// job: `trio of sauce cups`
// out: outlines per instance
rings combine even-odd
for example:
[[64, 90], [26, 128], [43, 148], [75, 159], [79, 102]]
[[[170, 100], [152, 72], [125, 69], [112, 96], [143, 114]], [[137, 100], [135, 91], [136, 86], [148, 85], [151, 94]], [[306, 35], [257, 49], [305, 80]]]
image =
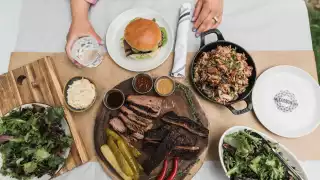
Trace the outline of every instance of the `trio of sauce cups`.
[[[145, 94], [149, 93], [152, 89], [154, 89], [156, 93], [160, 96], [166, 97], [172, 95], [175, 90], [175, 81], [171, 78], [167, 76], [162, 76], [158, 77], [154, 82], [153, 78], [149, 75], [144, 73], [139, 73], [133, 78], [132, 82], [132, 86], [135, 92], [139, 94]], [[120, 108], [125, 102], [125, 96], [123, 92], [121, 90], [117, 89], [112, 89], [106, 93], [104, 97], [103, 102], [106, 107], [111, 110], [116, 110]]]

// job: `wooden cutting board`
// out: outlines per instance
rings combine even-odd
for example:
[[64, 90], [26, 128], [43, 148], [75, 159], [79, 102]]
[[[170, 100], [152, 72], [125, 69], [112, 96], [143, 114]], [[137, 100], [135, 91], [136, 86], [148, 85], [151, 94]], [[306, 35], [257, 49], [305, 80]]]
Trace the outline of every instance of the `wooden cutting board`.
[[[167, 112], [172, 111], [181, 116], [188, 117], [190, 120], [202, 125], [203, 127], [208, 128], [209, 124], [207, 117], [196, 97], [188, 87], [180, 83], [176, 82], [175, 92], [171, 95], [167, 97], [163, 97], [162, 109], [159, 117], [153, 120], [153, 129], [154, 129], [162, 125], [161, 116]], [[182, 133], [183, 134], [196, 139], [196, 146], [200, 148], [199, 152], [195, 154], [187, 154], [194, 157], [187, 159], [180, 158], [178, 166], [177, 176], [174, 178], [177, 180], [193, 177], [199, 169], [204, 161], [208, 148], [208, 137], [203, 137], [197, 136], [187, 131], [183, 130]], [[112, 128], [109, 124], [109, 120], [113, 117], [117, 117], [120, 111], [118, 110], [110, 110], [105, 107], [103, 103], [100, 106], [100, 110], [97, 114], [95, 125], [94, 136], [96, 152], [101, 160], [111, 169], [112, 169], [99, 148], [107, 142], [106, 131], [107, 128]], [[157, 149], [141, 140], [130, 144], [134, 145], [143, 154], [138, 160], [141, 164], [149, 158], [152, 157]], [[126, 97], [130, 95], [140, 95], [134, 91], [132, 87], [132, 82], [133, 78], [130, 78], [113, 87], [122, 91]], [[143, 173], [140, 174], [140, 180], [152, 180], [157, 178], [163, 168], [163, 164], [161, 162], [152, 172], [150, 175]], [[145, 95], [159, 97], [153, 89]], [[168, 169], [172, 169], [172, 158], [168, 158], [169, 162]], [[114, 171], [112, 175], [114, 178], [118, 176]], [[172, 171], [168, 170], [167, 175]]]
[[[61, 86], [54, 66], [50, 57], [44, 57], [30, 64], [26, 65], [2, 75], [0, 75], [0, 96], [1, 98], [0, 103], [0, 117], [6, 114], [14, 108], [23, 104], [34, 103], [36, 102], [46, 104], [52, 106], [62, 106], [64, 102], [64, 99]], [[63, 167], [57, 175], [59, 175], [76, 167], [88, 161], [88, 156], [83, 143], [76, 128], [76, 125], [68, 109], [64, 108], [65, 112], [65, 116], [70, 128], [74, 141], [71, 151], [64, 168]]]

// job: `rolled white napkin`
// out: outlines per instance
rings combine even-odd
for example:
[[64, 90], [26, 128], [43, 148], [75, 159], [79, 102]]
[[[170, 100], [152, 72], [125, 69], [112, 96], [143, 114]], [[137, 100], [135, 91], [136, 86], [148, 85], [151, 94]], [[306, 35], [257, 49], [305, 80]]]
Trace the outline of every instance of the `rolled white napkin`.
[[180, 13], [179, 17], [177, 30], [176, 35], [175, 50], [174, 57], [174, 61], [173, 68], [171, 72], [171, 76], [176, 77], [185, 77], [185, 68], [187, 55], [188, 35], [188, 31], [189, 31], [192, 14], [192, 7], [191, 3], [183, 3], [180, 9]]

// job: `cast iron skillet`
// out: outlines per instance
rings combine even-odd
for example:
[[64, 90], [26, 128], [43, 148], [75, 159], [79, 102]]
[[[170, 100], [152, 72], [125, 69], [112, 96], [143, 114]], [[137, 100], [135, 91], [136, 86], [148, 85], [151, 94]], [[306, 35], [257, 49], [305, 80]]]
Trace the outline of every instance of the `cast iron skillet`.
[[[255, 64], [252, 58], [247, 51], [240, 46], [231, 42], [227, 41], [225, 41], [223, 36], [219, 30], [217, 29], [213, 29], [208, 31], [201, 34], [201, 42], [199, 51], [197, 52], [192, 61], [191, 66], [191, 81], [194, 87], [201, 96], [211, 102], [225, 106], [234, 114], [237, 115], [243, 114], [252, 110], [252, 101], [251, 96], [252, 90], [256, 80], [256, 69]], [[198, 59], [201, 56], [202, 52], [208, 52], [212, 50], [217, 48], [217, 46], [230, 46], [233, 48], [235, 48], [238, 53], [243, 53], [245, 54], [247, 58], [247, 62], [249, 66], [253, 67], [253, 69], [251, 77], [249, 77], [249, 86], [247, 87], [245, 92], [239, 95], [238, 99], [229, 102], [225, 104], [220, 103], [209, 98], [197, 87], [194, 81], [194, 67], [195, 63]], [[205, 36], [209, 35], [209, 34], [213, 33], [217, 35], [218, 39], [216, 42], [208, 43], [210, 44], [205, 44]], [[247, 105], [246, 108], [239, 110], [233, 108], [232, 104], [233, 104], [240, 101], [245, 101]]]

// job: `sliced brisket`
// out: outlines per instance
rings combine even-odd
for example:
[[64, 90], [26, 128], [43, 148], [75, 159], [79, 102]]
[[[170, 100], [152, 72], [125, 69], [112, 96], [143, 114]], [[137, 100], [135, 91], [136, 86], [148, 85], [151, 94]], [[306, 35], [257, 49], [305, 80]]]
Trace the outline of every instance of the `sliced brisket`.
[[151, 144], [153, 146], [157, 146], [162, 142], [160, 141], [153, 140], [146, 138], [144, 138], [144, 142], [148, 144]]
[[161, 111], [162, 103], [163, 99], [158, 97], [151, 96], [139, 95], [130, 95], [127, 97], [127, 101], [130, 103], [140, 106], [142, 106], [150, 110], [151, 112], [156, 113], [157, 113]]
[[194, 121], [190, 120], [189, 118], [183, 117], [178, 116], [178, 115], [171, 111], [171, 112], [166, 113], [162, 118], [162, 122], [163, 121], [166, 123], [175, 125], [184, 128], [190, 132], [202, 137], [208, 137], [209, 131], [207, 128], [203, 127], [203, 125], [199, 124]]
[[144, 137], [143, 133], [137, 132], [136, 132], [131, 135], [131, 136], [139, 140], [142, 140]]
[[134, 137], [130, 135], [126, 134], [127, 135], [122, 134], [118, 134], [127, 142], [128, 142], [129, 146], [131, 142], [132, 143], [133, 143], [137, 141], [138, 140]]
[[142, 132], [146, 129], [145, 128], [138, 124], [137, 124], [126, 117], [124, 114], [120, 113], [119, 112], [119, 116], [126, 126], [127, 128], [134, 132]]
[[123, 122], [118, 118], [116, 117], [111, 119], [110, 119], [109, 123], [115, 131], [117, 131], [121, 133], [125, 133], [127, 129]]
[[188, 151], [192, 152], [197, 151], [201, 148], [197, 146], [177, 146], [173, 149], [175, 150]]
[[193, 160], [197, 158], [198, 158], [200, 150], [200, 147], [196, 146], [177, 146], [172, 150], [171, 155], [171, 156], [175, 157], [179, 157], [180, 159], [187, 160]]
[[159, 117], [160, 113], [160, 111], [157, 113], [152, 112], [147, 110], [148, 109], [143, 109], [136, 106], [137, 105], [130, 104], [129, 107], [132, 111], [140, 116], [142, 116], [146, 118], [155, 118]]
[[150, 159], [145, 160], [142, 165], [146, 174], [150, 175], [150, 174], [167, 156], [173, 150], [176, 145], [176, 139], [181, 135], [179, 132], [175, 131], [171, 131], [168, 136], [166, 136], [162, 142], [161, 142], [156, 150], [149, 158]]
[[139, 116], [129, 109], [127, 107], [123, 106], [120, 109], [123, 114], [127, 116], [130, 120], [134, 121], [139, 124], [143, 126], [147, 126], [152, 123], [152, 120]]
[[150, 130], [145, 133], [145, 140], [150, 141], [161, 141], [163, 140], [165, 136], [167, 136], [170, 131], [171, 128], [170, 125], [164, 125], [166, 126], [158, 127], [160, 128]]

